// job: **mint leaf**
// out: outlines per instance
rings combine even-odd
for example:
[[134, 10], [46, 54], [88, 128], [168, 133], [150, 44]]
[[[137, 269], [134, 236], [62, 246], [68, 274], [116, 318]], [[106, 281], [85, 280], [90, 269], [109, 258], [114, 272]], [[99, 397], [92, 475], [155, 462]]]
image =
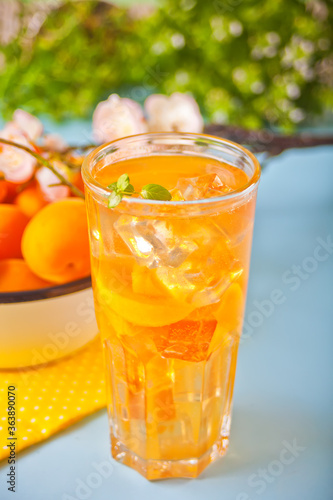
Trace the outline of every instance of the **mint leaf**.
[[108, 198], [108, 208], [114, 208], [120, 203], [122, 199], [122, 195], [115, 192], [112, 192], [110, 196]]
[[[128, 174], [122, 174], [117, 181], [112, 183], [107, 186], [112, 192], [108, 198], [108, 208], [115, 208], [122, 200], [124, 196], [132, 196], [133, 193], [140, 194], [135, 191], [134, 186], [130, 184], [130, 180]], [[146, 184], [142, 189], [140, 195], [145, 199], [165, 201], [169, 201], [173, 198], [170, 193], [167, 189], [160, 185], [156, 184]]]
[[132, 184], [128, 184], [128, 185], [124, 191], [123, 189], [123, 194], [127, 196], [132, 196], [132, 195], [134, 191], [134, 186]]
[[164, 187], [157, 184], [147, 184], [142, 188], [141, 193], [142, 197], [145, 199], [157, 200], [164, 201], [169, 201], [173, 198], [172, 197], [169, 191], [165, 188]]
[[123, 174], [118, 178], [117, 182], [117, 186], [119, 191], [126, 191], [126, 189], [129, 185], [130, 184], [130, 180], [128, 174]]
[[107, 188], [112, 190], [116, 192], [118, 191], [117, 182], [114, 182], [110, 184], [107, 187]]

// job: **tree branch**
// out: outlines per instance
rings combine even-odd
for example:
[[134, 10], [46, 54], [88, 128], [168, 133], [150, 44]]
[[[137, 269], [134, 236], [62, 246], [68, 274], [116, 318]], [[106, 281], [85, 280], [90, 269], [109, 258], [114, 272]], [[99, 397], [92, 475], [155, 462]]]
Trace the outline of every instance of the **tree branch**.
[[[333, 135], [320, 136], [304, 132], [294, 135], [285, 135], [279, 134], [266, 130], [249, 130], [239, 127], [226, 125], [210, 124], [205, 127], [204, 133], [217, 136], [242, 144], [246, 144], [255, 152], [267, 152], [271, 157], [279, 154], [285, 150], [292, 148], [299, 148], [312, 147], [326, 145], [333, 145]], [[97, 147], [97, 145], [91, 144], [84, 146], [72, 146], [66, 149], [63, 153], [79, 150], [85, 151]]]
[[23, 150], [37, 159], [37, 161], [46, 167], [60, 180], [62, 184], [70, 188], [70, 189], [74, 195], [84, 199], [84, 193], [69, 181], [60, 173], [54, 168], [50, 162], [37, 153], [33, 151], [28, 147], [6, 139], [0, 138], [0, 143], [2, 143]]
[[235, 142], [248, 145], [255, 152], [267, 152], [271, 156], [277, 155], [287, 149], [294, 148], [299, 148], [312, 147], [324, 145], [333, 145], [333, 135], [321, 136], [310, 134], [305, 132], [295, 135], [281, 135], [265, 130], [247, 130], [240, 127], [212, 124], [205, 127], [205, 132], [209, 134], [225, 138]]

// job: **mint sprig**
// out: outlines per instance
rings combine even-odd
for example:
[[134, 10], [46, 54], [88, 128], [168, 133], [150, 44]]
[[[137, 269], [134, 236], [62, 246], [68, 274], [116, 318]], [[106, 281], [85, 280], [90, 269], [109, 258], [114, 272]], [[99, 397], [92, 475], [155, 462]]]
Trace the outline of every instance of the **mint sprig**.
[[107, 187], [113, 191], [108, 198], [108, 208], [114, 208], [119, 205], [122, 200], [124, 196], [132, 196], [132, 194], [139, 194], [145, 199], [165, 201], [170, 201], [172, 197], [171, 193], [167, 189], [160, 185], [156, 184], [148, 184], [144, 186], [140, 192], [136, 192], [133, 185], [130, 182], [128, 174], [122, 174], [116, 182], [112, 183]]
[[122, 196], [121, 194], [117, 194], [114, 190], [109, 197], [108, 200], [108, 208], [115, 208], [122, 200]]
[[158, 200], [165, 201], [169, 201], [173, 198], [171, 194], [167, 189], [160, 185], [156, 184], [147, 184], [142, 188], [141, 192], [141, 196], [145, 199]]

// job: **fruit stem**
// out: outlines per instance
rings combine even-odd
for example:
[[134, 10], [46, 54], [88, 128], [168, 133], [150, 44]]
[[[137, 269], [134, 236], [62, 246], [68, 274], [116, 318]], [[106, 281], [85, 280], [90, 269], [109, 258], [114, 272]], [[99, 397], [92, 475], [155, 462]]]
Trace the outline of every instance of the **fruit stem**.
[[78, 188], [69, 181], [60, 173], [52, 166], [52, 164], [40, 155], [29, 148], [28, 147], [6, 139], [0, 138], [0, 143], [6, 144], [13, 147], [23, 150], [35, 157], [38, 161], [40, 163], [46, 167], [60, 180], [62, 184], [68, 186], [74, 195], [83, 199], [85, 198], [84, 193]]

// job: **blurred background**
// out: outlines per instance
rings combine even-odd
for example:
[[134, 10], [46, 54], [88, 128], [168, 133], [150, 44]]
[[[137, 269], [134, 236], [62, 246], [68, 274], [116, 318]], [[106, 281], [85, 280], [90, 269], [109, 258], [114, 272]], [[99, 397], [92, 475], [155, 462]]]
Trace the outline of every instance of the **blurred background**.
[[[113, 2], [92, 0], [0, 0], [0, 125], [11, 118], [15, 108], [22, 108], [41, 118], [47, 134], [58, 132], [67, 143], [86, 146], [91, 142], [92, 114], [97, 104], [114, 92], [142, 103], [152, 93], [190, 92], [199, 104], [206, 122], [205, 130], [246, 145], [258, 153], [264, 169], [259, 190], [247, 307], [236, 378], [234, 418], [230, 450], [225, 459], [208, 470], [204, 481], [181, 482], [182, 499], [189, 500], [231, 498], [277, 500], [332, 500], [333, 428], [333, 336], [332, 284], [333, 268], [333, 155], [333, 0], [117, 0]], [[107, 415], [103, 412], [44, 444], [19, 455], [19, 500], [73, 497], [76, 483], [97, 472], [91, 466], [109, 458]], [[125, 498], [170, 500], [181, 483], [142, 484], [124, 468], [114, 466], [114, 473], [88, 498]], [[286, 442], [299, 444], [303, 450], [292, 464], [275, 469]], [[48, 193], [55, 181], [46, 176], [31, 186], [33, 201], [39, 188]], [[272, 467], [273, 471], [259, 493], [251, 480]], [[268, 313], [263, 308], [277, 290], [286, 298]], [[325, 243], [326, 257], [315, 259], [319, 241]], [[64, 153], [62, 160], [80, 165], [78, 157]], [[29, 191], [25, 182], [22, 192], [13, 194], [16, 200]], [[7, 462], [0, 472], [6, 477], [8, 471]], [[35, 384], [39, 397], [41, 385]], [[59, 384], [68, 385], [59, 377]]]
[[56, 0], [36, 1], [0, 0], [0, 115], [7, 120], [18, 106], [38, 115], [47, 115], [57, 120], [72, 118], [90, 118], [95, 105], [113, 91], [141, 102], [151, 93], [191, 92], [198, 102], [207, 121], [256, 129], [264, 127], [291, 132], [295, 127], [331, 124], [333, 101], [333, 3], [323, 0], [207, 0], [106, 1], [80, 1]]

